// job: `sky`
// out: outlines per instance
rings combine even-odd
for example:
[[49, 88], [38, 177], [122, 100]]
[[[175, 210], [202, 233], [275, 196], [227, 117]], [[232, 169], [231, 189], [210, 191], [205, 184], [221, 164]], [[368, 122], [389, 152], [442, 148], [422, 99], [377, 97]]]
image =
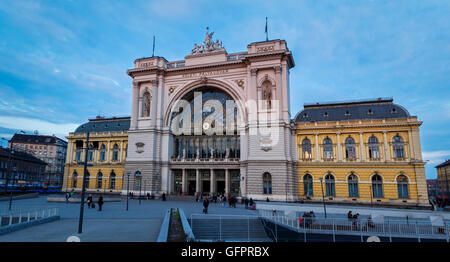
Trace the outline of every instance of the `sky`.
[[245, 51], [249, 43], [265, 40], [265, 18], [268, 17], [268, 33], [270, 39], [285, 39], [297, 65], [290, 72], [291, 95], [290, 100], [292, 118], [303, 108], [304, 103], [353, 100], [384, 97], [392, 97], [395, 103], [403, 106], [423, 123], [420, 129], [423, 158], [428, 161], [426, 168], [426, 178], [436, 178], [435, 166], [450, 157], [450, 1], [440, 0], [352, 1], [348, 0], [240, 1], [174, 0], [169, 1], [107, 0], [16, 0], [0, 2], [0, 136], [7, 139], [18, 130], [65, 137], [79, 125], [96, 116], [130, 116], [132, 81], [125, 71], [133, 67], [134, 59], [152, 56], [152, 36], [156, 36], [155, 55], [165, 57], [168, 61], [181, 60], [190, 53], [195, 43], [202, 43], [207, 25], [214, 34], [214, 38], [222, 41], [228, 53]]

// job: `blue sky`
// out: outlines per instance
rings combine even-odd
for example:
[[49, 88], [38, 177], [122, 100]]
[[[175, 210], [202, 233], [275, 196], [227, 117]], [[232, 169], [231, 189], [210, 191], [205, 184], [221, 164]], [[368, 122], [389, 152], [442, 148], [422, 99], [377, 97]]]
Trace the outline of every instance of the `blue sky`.
[[126, 74], [136, 58], [151, 56], [153, 35], [156, 35], [155, 55], [164, 56], [168, 61], [184, 59], [196, 43], [203, 41], [206, 25], [214, 32], [214, 37], [221, 40], [229, 53], [245, 51], [248, 43], [265, 40], [265, 16], [269, 17], [269, 38], [285, 39], [297, 65], [291, 71], [291, 107], [293, 116], [307, 103], [321, 101], [334, 101], [384, 97], [393, 97], [395, 102], [405, 107], [422, 122], [421, 138], [424, 160], [430, 160], [426, 167], [428, 179], [436, 176], [435, 165], [450, 157], [450, 17], [450, 1], [435, 0], [419, 1], [411, 0], [399, 1], [334, 1], [299, 0], [291, 1], [208, 1], [204, 0], [138, 1], [101, 0], [91, 1], [60, 0], [38, 1], [0, 1], [0, 136], [7, 138], [17, 129], [27, 131], [38, 130], [42, 134], [54, 134], [63, 137], [89, 118], [99, 115], [112, 116], [129, 115], [131, 110], [131, 80]]

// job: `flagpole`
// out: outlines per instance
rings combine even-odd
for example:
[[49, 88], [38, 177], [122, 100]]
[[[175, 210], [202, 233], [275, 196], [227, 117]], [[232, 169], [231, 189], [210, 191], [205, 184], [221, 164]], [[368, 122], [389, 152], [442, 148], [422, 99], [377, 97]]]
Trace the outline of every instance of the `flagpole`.
[[155, 42], [155, 35], [153, 38], [153, 45], [152, 58], [154, 56]]
[[266, 37], [266, 41], [268, 41], [268, 24], [267, 19], [268, 19], [266, 16], [266, 24], [265, 29]]

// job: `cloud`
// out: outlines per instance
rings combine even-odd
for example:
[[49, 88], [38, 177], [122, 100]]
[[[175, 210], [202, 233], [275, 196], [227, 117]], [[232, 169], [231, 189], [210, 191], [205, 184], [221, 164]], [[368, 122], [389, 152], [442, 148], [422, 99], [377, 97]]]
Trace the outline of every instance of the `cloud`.
[[42, 120], [29, 118], [19, 117], [0, 116], [0, 126], [5, 127], [12, 129], [16, 129], [25, 131], [29, 131], [38, 130], [40, 134], [45, 134], [50, 135], [54, 134], [60, 137], [66, 137], [69, 133], [74, 131], [79, 125], [74, 123], [54, 123]]
[[450, 159], [450, 150], [440, 150], [436, 151], [422, 152], [423, 158], [426, 162], [427, 161], [429, 162], [426, 164], [433, 165], [437, 165], [443, 162], [447, 159]]

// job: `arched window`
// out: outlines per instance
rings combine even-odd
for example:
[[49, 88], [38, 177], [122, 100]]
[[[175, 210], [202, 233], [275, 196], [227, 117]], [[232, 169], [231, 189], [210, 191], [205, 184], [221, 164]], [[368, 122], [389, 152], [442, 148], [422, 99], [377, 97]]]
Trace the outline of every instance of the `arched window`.
[[348, 180], [349, 193], [349, 197], [357, 197], [359, 196], [358, 185], [358, 178], [355, 174], [351, 173], [353, 174], [349, 175]]
[[82, 148], [77, 148], [76, 151], [76, 156], [75, 160], [77, 161], [81, 161], [81, 158]]
[[115, 161], [118, 161], [119, 155], [119, 146], [116, 144], [114, 144], [113, 149], [113, 159], [111, 160]]
[[74, 171], [73, 176], [73, 180], [72, 187], [74, 188], [78, 187], [77, 186], [78, 175], [76, 171]]
[[89, 188], [90, 178], [90, 173], [86, 171], [86, 177], [85, 181], [86, 181], [85, 187], [86, 189]]
[[325, 177], [326, 195], [327, 196], [335, 196], [335, 180], [333, 175], [329, 174], [328, 173]]
[[307, 196], [313, 196], [313, 180], [311, 175], [309, 174], [305, 174], [303, 178], [304, 190], [304, 195]]
[[409, 198], [408, 182], [408, 178], [404, 175], [399, 175], [397, 178], [398, 196], [401, 199], [405, 199]]
[[383, 198], [383, 182], [381, 176], [377, 174], [375, 174], [372, 178], [372, 193], [374, 198]]
[[263, 174], [263, 193], [266, 194], [272, 194], [272, 181], [271, 174], [266, 172], [266, 173]]
[[102, 188], [102, 182], [103, 176], [101, 172], [99, 171], [97, 175], [97, 188], [100, 189]]
[[92, 145], [90, 145], [88, 149], [88, 161], [93, 161], [93, 154], [94, 150]]
[[405, 158], [404, 151], [404, 144], [403, 140], [399, 135], [395, 136], [393, 140], [393, 144], [394, 158], [399, 159], [403, 159]]
[[116, 179], [116, 175], [113, 170], [112, 172], [111, 170], [110, 179], [110, 189], [115, 189]]
[[106, 152], [106, 147], [103, 143], [100, 150], [100, 161], [104, 161], [105, 160]]
[[356, 155], [355, 142], [353, 138], [352, 137], [348, 137], [345, 141], [345, 148], [346, 158], [350, 160], [352, 160], [356, 159]]
[[140, 171], [136, 171], [135, 174], [135, 190], [140, 190], [141, 188], [142, 176]]
[[323, 150], [324, 158], [327, 159], [333, 159], [333, 147], [332, 140], [328, 137], [324, 139], [323, 144]]
[[379, 148], [379, 144], [378, 140], [375, 136], [371, 136], [368, 141], [369, 151], [369, 158], [372, 159], [379, 159], [380, 157]]
[[311, 153], [311, 142], [308, 138], [304, 138], [302, 142], [302, 155], [303, 159], [311, 159], [312, 154]]
[[147, 91], [146, 91], [143, 96], [143, 109], [142, 116], [145, 117], [149, 117], [150, 115], [151, 97], [150, 93]]

